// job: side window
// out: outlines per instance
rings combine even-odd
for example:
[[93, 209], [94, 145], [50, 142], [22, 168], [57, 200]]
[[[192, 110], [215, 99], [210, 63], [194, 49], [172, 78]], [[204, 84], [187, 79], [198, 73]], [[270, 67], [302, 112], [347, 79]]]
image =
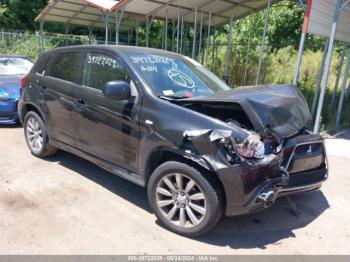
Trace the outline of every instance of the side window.
[[118, 60], [112, 57], [103, 54], [93, 53], [88, 53], [86, 58], [83, 82], [83, 85], [100, 90], [102, 90], [105, 84], [110, 81], [118, 81], [116, 80], [125, 81], [130, 83], [130, 78], [126, 71]]
[[51, 55], [43, 57], [37, 62], [35, 69], [34, 67], [35, 73], [36, 73], [42, 76], [44, 76], [46, 74], [48, 65], [50, 64], [50, 59], [51, 61], [52, 57]]
[[78, 76], [80, 71], [79, 64], [79, 53], [75, 52], [71, 52], [69, 53], [62, 53], [55, 55], [50, 63], [51, 67], [49, 71], [49, 76], [60, 79], [75, 83], [77, 83]]

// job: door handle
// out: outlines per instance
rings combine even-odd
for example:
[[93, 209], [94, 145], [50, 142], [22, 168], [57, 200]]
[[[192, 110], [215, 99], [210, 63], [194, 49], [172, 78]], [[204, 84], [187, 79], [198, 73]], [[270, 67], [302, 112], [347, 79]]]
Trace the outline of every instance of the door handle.
[[84, 105], [85, 103], [83, 99], [81, 98], [79, 98], [77, 99], [78, 103], [79, 103]]
[[39, 92], [40, 90], [41, 93], [45, 93], [46, 89], [47, 89], [46, 86], [40, 86]]

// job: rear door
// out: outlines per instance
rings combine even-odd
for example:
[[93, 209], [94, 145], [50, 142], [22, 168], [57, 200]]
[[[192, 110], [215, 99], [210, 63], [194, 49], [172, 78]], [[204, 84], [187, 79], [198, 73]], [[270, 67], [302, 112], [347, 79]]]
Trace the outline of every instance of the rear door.
[[73, 111], [75, 103], [73, 96], [73, 91], [77, 86], [78, 81], [81, 79], [82, 72], [81, 65], [81, 53], [77, 52], [61, 52], [53, 55], [50, 60], [47, 72], [43, 72], [40, 83], [40, 89], [43, 94], [43, 102], [47, 117], [47, 127], [51, 137], [56, 140], [71, 146], [74, 146], [75, 140], [75, 128], [73, 119], [74, 117]]
[[[140, 94], [130, 77], [130, 75], [120, 59], [113, 54], [106, 51], [94, 51], [85, 53], [83, 81], [83, 85], [75, 89], [75, 96], [78, 102], [79, 112], [77, 122], [78, 127], [76, 141], [77, 147], [81, 150], [132, 172], [137, 172], [138, 151], [140, 132], [139, 122], [140, 102]], [[129, 100], [118, 101], [110, 100], [104, 96], [102, 90], [105, 83], [116, 80], [120, 80], [125, 81], [131, 84], [132, 95]]]

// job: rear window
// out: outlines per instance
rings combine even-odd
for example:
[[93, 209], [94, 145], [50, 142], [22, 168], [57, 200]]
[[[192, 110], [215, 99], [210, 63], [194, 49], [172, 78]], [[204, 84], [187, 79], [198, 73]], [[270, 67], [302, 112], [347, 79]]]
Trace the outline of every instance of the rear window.
[[0, 75], [8, 75], [6, 76], [13, 75], [24, 75], [28, 74], [31, 69], [33, 65], [33, 63], [27, 59], [26, 58], [6, 57], [0, 57]]
[[75, 83], [77, 83], [78, 78], [80, 69], [79, 64], [80, 58], [80, 54], [76, 52], [71, 52], [69, 53], [63, 53], [57, 54], [55, 55], [50, 63], [49, 76], [63, 80]]

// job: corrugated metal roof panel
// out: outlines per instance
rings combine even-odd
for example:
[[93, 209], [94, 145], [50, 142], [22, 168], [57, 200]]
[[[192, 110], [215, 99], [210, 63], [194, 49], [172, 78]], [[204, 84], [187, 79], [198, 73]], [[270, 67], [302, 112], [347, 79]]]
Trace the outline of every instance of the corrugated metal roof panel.
[[157, 8], [161, 6], [163, 4], [157, 3], [155, 3], [142, 0], [137, 0], [129, 3], [126, 8], [126, 11], [134, 13], [143, 14], [147, 14]]
[[[313, 0], [310, 14], [308, 32], [327, 37], [331, 36], [330, 35], [333, 18], [336, 6], [336, 0]], [[350, 43], [350, 8], [346, 7], [341, 14], [339, 21], [336, 35], [336, 39]]]
[[[185, 23], [194, 23], [194, 9], [198, 8], [198, 24], [202, 11], [204, 16], [204, 25], [208, 25], [208, 15], [211, 10], [212, 14], [212, 25], [214, 26], [227, 23], [232, 15], [238, 19], [251, 13], [251, 6], [255, 12], [266, 7], [266, 0], [176, 0], [120, 0], [114, 2], [119, 3], [117, 8], [125, 7], [125, 12], [122, 24], [132, 16], [139, 16], [139, 21], [145, 21], [147, 15], [155, 15], [156, 18], [164, 20], [167, 15], [169, 19], [177, 19], [178, 15], [178, 9], [183, 14]], [[86, 24], [91, 25], [96, 24], [96, 21], [102, 21], [99, 17], [102, 9], [96, 8], [95, 3], [103, 3], [95, 0], [50, 0], [48, 5], [43, 9], [36, 19], [37, 22], [41, 19], [53, 22], [60, 22], [64, 21], [73, 24], [85, 26]], [[110, 23], [112, 26], [115, 22], [115, 13], [111, 13], [110, 18]], [[132, 29], [133, 24], [130, 24], [128, 30]], [[281, 0], [272, 0], [273, 4]], [[93, 2], [94, 6], [89, 5], [88, 2]], [[90, 23], [86, 22], [91, 19]], [[110, 3], [110, 1], [104, 0]]]
[[67, 2], [63, 2], [63, 1], [61, 2], [57, 2], [55, 5], [55, 7], [64, 9], [66, 10], [77, 11], [83, 7], [83, 5], [79, 5], [74, 3]]
[[76, 18], [80, 18], [87, 19], [91, 21], [93, 21], [101, 17], [99, 16], [101, 15], [89, 14], [85, 14], [79, 13], [81, 14], [77, 14], [76, 17]]

